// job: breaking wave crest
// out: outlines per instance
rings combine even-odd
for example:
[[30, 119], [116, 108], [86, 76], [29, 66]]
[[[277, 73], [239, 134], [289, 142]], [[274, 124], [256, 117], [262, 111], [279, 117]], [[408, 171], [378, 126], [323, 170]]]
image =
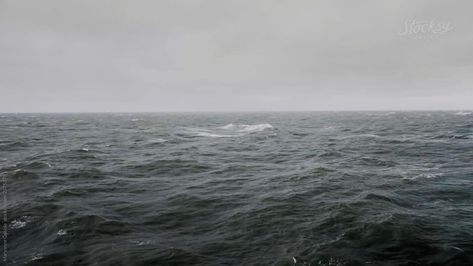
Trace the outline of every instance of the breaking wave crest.
[[252, 133], [261, 132], [267, 130], [273, 130], [273, 125], [266, 123], [249, 125], [251, 124], [235, 124], [231, 123], [226, 125], [214, 128], [209, 129], [205, 128], [186, 128], [185, 133], [195, 136], [201, 137], [222, 138], [240, 137]]
[[220, 129], [229, 130], [234, 130], [238, 132], [257, 132], [262, 131], [268, 129], [273, 129], [273, 127], [271, 124], [265, 123], [263, 124], [248, 125], [246, 124], [236, 124], [238, 125], [232, 124], [228, 124], [224, 126], [220, 127]]
[[466, 115], [470, 115], [473, 113], [471, 112], [459, 111], [461, 112], [456, 112], [455, 115], [466, 116]]

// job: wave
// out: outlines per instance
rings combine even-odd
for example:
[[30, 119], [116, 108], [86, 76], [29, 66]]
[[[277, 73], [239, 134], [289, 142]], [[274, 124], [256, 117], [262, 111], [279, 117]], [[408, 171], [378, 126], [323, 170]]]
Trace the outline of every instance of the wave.
[[74, 235], [89, 236], [87, 237], [94, 236], [97, 234], [106, 235], [115, 235], [127, 233], [131, 231], [129, 224], [123, 221], [114, 220], [108, 219], [99, 215], [84, 215], [60, 221], [55, 225], [62, 229], [61, 233], [65, 233], [70, 232]]
[[366, 133], [367, 134], [353, 134], [345, 136], [339, 137], [338, 139], [343, 139], [360, 138], [367, 138], [382, 139], [383, 137], [379, 135], [374, 134], [370, 134]]
[[442, 134], [431, 137], [431, 139], [470, 139], [471, 137], [471, 135], [461, 134], [453, 134], [449, 133], [447, 134]]
[[20, 150], [24, 148], [29, 147], [29, 144], [23, 141], [15, 141], [13, 142], [7, 141], [4, 143], [0, 143], [0, 150], [9, 151], [13, 151]]
[[360, 162], [362, 165], [371, 166], [389, 167], [393, 167], [397, 165], [398, 165], [398, 163], [394, 161], [390, 160], [386, 160], [379, 158], [365, 156], [360, 158]]
[[159, 144], [163, 143], [168, 142], [168, 140], [161, 138], [155, 138], [148, 140], [148, 144]]
[[473, 112], [467, 112], [462, 111], [454, 113], [456, 115], [464, 116], [473, 114]]
[[402, 177], [402, 180], [409, 180], [426, 179], [430, 179], [440, 177], [444, 175], [443, 173], [422, 173], [417, 175], [411, 176], [406, 176]]
[[186, 133], [196, 136], [200, 137], [223, 138], [241, 137], [247, 134], [265, 131], [266, 130], [272, 130], [273, 126], [267, 123], [257, 124], [233, 124], [231, 123], [226, 125], [214, 128], [206, 129], [208, 128], [186, 128]]
[[128, 170], [131, 176], [136, 177], [146, 177], [169, 176], [180, 176], [190, 174], [195, 174], [202, 173], [206, 171], [210, 170], [210, 166], [206, 164], [199, 163], [198, 161], [190, 160], [171, 159], [169, 160], [159, 160], [146, 163], [137, 164], [133, 164], [125, 166], [124, 170]]
[[53, 168], [51, 164], [47, 162], [37, 161], [33, 161], [31, 162], [21, 162], [16, 164], [15, 167], [19, 169], [33, 170], [49, 168]]
[[268, 129], [273, 129], [273, 127], [272, 125], [267, 123], [262, 123], [264, 124], [257, 124], [253, 125], [241, 124], [240, 125], [230, 124], [224, 125], [226, 126], [219, 127], [220, 129], [229, 130], [234, 130], [238, 132], [257, 132], [262, 131]]
[[40, 177], [36, 173], [22, 169], [17, 169], [9, 173], [7, 173], [7, 177], [12, 180], [32, 180], [37, 179]]
[[385, 136], [374, 134], [370, 134], [366, 133], [368, 134], [353, 134], [339, 137], [335, 137], [331, 139], [332, 141], [341, 140], [348, 140], [353, 139], [368, 140], [373, 139], [371, 140], [382, 142], [395, 144], [400, 143], [416, 142], [416, 140], [414, 137], [405, 135], [403, 136]]
[[19, 229], [25, 227], [27, 225], [28, 221], [24, 220], [13, 220], [10, 224], [10, 229]]
[[63, 229], [60, 229], [57, 233], [58, 236], [63, 236], [67, 234], [67, 231]]
[[218, 134], [207, 132], [203, 131], [205, 132], [196, 132], [196, 136], [205, 137], [220, 138], [237, 137], [242, 135], [240, 134], [235, 134], [231, 135], [225, 134]]

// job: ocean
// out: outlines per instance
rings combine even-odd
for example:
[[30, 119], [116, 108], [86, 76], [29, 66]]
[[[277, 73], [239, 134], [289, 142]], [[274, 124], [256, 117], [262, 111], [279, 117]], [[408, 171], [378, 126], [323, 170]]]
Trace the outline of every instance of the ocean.
[[8, 265], [354, 265], [473, 265], [473, 114], [469, 112], [324, 112], [252, 113], [133, 113], [71, 114], [0, 114], [0, 172], [2, 180], [2, 220], [1, 263]]

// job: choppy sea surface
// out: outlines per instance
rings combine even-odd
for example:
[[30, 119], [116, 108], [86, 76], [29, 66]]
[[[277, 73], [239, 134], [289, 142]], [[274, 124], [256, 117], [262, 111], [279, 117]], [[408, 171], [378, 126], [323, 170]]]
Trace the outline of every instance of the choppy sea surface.
[[2, 256], [8, 265], [473, 265], [473, 113], [464, 112], [351, 112], [150, 114], [0, 114], [0, 173], [3, 181], [1, 227], [8, 230], [0, 243]]

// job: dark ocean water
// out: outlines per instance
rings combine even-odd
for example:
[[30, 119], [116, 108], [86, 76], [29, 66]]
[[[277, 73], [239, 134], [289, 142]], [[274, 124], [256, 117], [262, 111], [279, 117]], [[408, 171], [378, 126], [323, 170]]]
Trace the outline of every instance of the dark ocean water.
[[7, 210], [7, 220], [1, 220], [2, 228], [7, 227], [7, 265], [473, 265], [473, 114], [465, 112], [314, 112], [309, 113], [183, 114], [4, 114], [0, 116], [0, 174], [5, 182], [7, 201], [2, 204], [2, 214]]

